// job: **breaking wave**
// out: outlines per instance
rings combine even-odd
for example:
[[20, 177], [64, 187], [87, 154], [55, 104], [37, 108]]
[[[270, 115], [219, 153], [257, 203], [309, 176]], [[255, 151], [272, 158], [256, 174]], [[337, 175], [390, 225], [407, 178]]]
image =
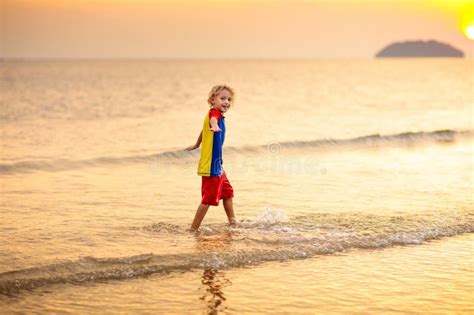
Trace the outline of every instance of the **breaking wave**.
[[[310, 141], [293, 141], [273, 143], [265, 145], [234, 147], [225, 147], [226, 153], [248, 154], [269, 153], [279, 152], [281, 149], [290, 148], [296, 149], [301, 148], [321, 148], [330, 149], [332, 147], [349, 146], [347, 145], [362, 147], [404, 145], [408, 144], [427, 143], [453, 142], [461, 138], [471, 138], [474, 134], [474, 130], [452, 130], [448, 129], [428, 132], [408, 132], [391, 135], [383, 135], [377, 134], [345, 139], [321, 139]], [[11, 174], [35, 171], [59, 171], [106, 165], [134, 163], [148, 163], [157, 159], [183, 159], [199, 155], [198, 151], [189, 152], [182, 150], [172, 150], [156, 154], [123, 156], [106, 156], [83, 160], [55, 159], [57, 160], [29, 160], [11, 163], [0, 163], [0, 174]]]
[[242, 220], [235, 226], [230, 227], [224, 224], [210, 225], [196, 232], [187, 231], [185, 226], [160, 222], [141, 227], [146, 233], [172, 235], [197, 243], [196, 250], [188, 253], [171, 254], [147, 253], [124, 257], [89, 257], [31, 268], [19, 269], [6, 272], [0, 274], [0, 294], [11, 295], [23, 291], [61, 283], [78, 284], [112, 280], [120, 280], [174, 272], [209, 268], [220, 269], [251, 266], [265, 262], [304, 259], [321, 255], [330, 255], [354, 249], [380, 249], [398, 245], [416, 245], [438, 238], [474, 232], [474, 212], [466, 211], [424, 214], [380, 215], [353, 213], [317, 213], [289, 218], [284, 211], [277, 209], [268, 209], [255, 218]]

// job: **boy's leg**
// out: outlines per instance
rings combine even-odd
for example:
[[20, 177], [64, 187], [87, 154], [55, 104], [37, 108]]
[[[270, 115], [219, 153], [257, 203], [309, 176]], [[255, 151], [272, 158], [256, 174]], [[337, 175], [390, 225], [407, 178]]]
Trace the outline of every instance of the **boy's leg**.
[[231, 225], [236, 223], [236, 220], [233, 207], [233, 198], [226, 198], [228, 199], [223, 199], [223, 203], [226, 214], [228, 218], [229, 224], [231, 224]]
[[198, 229], [210, 206], [211, 205], [208, 205], [200, 204], [197, 210], [193, 221], [191, 227], [193, 229]]

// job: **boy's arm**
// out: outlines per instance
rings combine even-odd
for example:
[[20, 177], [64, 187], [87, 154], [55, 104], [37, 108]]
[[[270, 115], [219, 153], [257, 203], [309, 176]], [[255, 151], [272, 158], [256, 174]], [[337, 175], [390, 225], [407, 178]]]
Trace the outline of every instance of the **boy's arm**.
[[200, 145], [202, 141], [202, 130], [201, 133], [200, 133], [198, 138], [195, 144], [190, 146], [185, 149], [188, 151], [189, 151], [199, 148]]
[[218, 125], [217, 118], [213, 117], [211, 117], [210, 122], [210, 126], [211, 124], [210, 130], [214, 132], [220, 132], [221, 130]]

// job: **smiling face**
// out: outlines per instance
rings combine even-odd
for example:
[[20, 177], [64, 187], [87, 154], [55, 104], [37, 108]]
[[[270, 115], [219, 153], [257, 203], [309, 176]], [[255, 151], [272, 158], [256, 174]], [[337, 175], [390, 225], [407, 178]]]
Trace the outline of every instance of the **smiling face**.
[[224, 89], [215, 96], [211, 101], [212, 107], [224, 113], [228, 111], [232, 103], [233, 98], [232, 94], [229, 90], [225, 89]]

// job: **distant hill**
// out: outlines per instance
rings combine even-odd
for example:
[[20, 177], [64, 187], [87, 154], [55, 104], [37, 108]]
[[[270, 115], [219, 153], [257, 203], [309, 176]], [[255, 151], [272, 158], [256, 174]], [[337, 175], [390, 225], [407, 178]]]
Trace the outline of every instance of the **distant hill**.
[[377, 58], [392, 57], [457, 57], [461, 58], [464, 57], [464, 53], [460, 50], [455, 48], [448, 44], [443, 43], [433, 40], [427, 41], [413, 41], [399, 42], [393, 43], [387, 46], [377, 53], [375, 57]]

